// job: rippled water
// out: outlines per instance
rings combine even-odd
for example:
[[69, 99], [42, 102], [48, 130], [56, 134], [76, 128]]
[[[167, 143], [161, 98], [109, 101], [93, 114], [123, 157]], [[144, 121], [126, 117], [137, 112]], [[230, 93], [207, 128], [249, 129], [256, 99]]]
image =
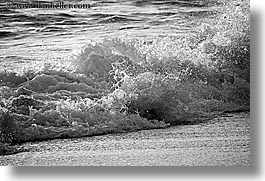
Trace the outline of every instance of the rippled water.
[[[158, 36], [178, 36], [189, 32], [191, 28], [197, 26], [200, 22], [212, 17], [218, 12], [216, 7], [219, 5], [214, 1], [196, 0], [134, 0], [131, 1], [127, 0], [87, 0], [83, 1], [79, 0], [68, 1], [64, 1], [65, 4], [72, 4], [76, 3], [83, 4], [90, 4], [92, 8], [86, 9], [8, 9], [5, 7], [7, 2], [19, 2], [17, 1], [5, 1], [0, 2], [0, 61], [3, 66], [7, 67], [19, 63], [27, 63], [34, 60], [42, 61], [47, 58], [57, 60], [64, 59], [82, 47], [90, 40], [106, 37], [117, 37], [126, 36], [138, 38], [143, 37], [151, 39]], [[29, 0], [24, 1], [25, 2], [34, 2]]]

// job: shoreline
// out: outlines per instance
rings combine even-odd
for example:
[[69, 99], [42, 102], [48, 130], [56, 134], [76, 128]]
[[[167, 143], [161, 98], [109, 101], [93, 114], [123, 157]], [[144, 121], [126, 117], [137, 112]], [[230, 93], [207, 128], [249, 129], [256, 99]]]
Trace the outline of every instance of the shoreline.
[[[112, 134], [100, 136], [58, 140], [53, 140], [41, 142], [24, 143], [29, 152], [21, 153], [15, 155], [1, 156], [0, 158], [2, 165], [26, 165], [30, 166], [37, 165], [59, 165], [63, 166], [70, 165], [72, 166], [77, 165], [109, 166], [113, 165], [118, 166], [157, 165], [191, 165], [195, 166], [204, 165], [227, 165], [250, 165], [250, 149], [249, 145], [250, 135], [250, 124], [249, 113], [228, 114], [228, 117], [219, 117], [206, 123], [194, 125], [175, 126], [164, 129], [152, 130], [144, 130], [135, 132], [120, 134]], [[214, 163], [210, 163], [211, 159], [210, 155], [216, 157]], [[183, 158], [176, 155], [178, 154], [183, 155]], [[125, 154], [129, 158], [124, 158]], [[191, 161], [189, 158], [187, 155], [191, 156]], [[193, 155], [196, 151], [197, 155]], [[172, 162], [169, 158], [173, 158]], [[223, 162], [219, 159], [224, 159]], [[203, 156], [200, 154], [207, 154]], [[164, 160], [161, 158], [168, 158]], [[198, 157], [200, 155], [203, 157]]]

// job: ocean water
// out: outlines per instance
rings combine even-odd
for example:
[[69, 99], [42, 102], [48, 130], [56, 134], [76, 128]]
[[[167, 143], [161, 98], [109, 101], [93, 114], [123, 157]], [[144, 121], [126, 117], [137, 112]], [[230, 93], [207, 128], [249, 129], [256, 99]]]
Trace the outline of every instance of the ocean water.
[[[39, 9], [35, 8], [27, 9], [10, 9], [6, 8], [7, 3], [30, 3], [35, 2], [30, 0], [20, 1], [8, 0], [0, 1], [0, 63], [2, 68], [8, 69], [16, 65], [27, 64], [33, 61], [42, 61], [46, 59], [55, 60], [68, 60], [74, 52], [78, 51], [87, 44], [88, 41], [100, 39], [108, 37], [121, 37], [144, 38], [151, 41], [155, 38], [167, 36], [182, 36], [191, 32], [191, 30], [202, 22], [212, 18], [218, 13], [218, 9], [221, 5], [217, 1], [209, 0], [103, 0], [72, 0], [64, 1], [65, 4], [89, 4], [91, 7], [87, 9]], [[54, 0], [48, 2], [59, 2]]]
[[[197, 124], [196, 118], [206, 117], [216, 112], [249, 110], [250, 90], [250, 24], [249, 0], [152, 0], [116, 0], [111, 1], [85, 0], [64, 1], [64, 4], [89, 4], [90, 8], [86, 9], [41, 9], [33, 8], [29, 9], [7, 8], [8, 3], [34, 3], [29, 0], [20, 1], [10, 0], [2, 0], [0, 5], [0, 120], [8, 120], [12, 116], [19, 121], [13, 124], [18, 128], [13, 138], [13, 126], [6, 126], [11, 132], [11, 138], [8, 131], [1, 139], [7, 142], [18, 141], [29, 141], [73, 137], [79, 137], [145, 129], [164, 128], [171, 124]], [[60, 2], [51, 0], [46, 2]]]

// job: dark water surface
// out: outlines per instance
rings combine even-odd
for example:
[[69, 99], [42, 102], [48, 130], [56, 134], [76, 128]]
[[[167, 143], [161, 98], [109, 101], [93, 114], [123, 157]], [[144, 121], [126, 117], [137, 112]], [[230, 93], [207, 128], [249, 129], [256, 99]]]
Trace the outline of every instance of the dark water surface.
[[[93, 40], [105, 37], [121, 37], [126, 36], [138, 38], [143, 37], [152, 39], [153, 37], [164, 36], [177, 36], [188, 33], [191, 29], [207, 19], [212, 17], [217, 13], [218, 5], [215, 1], [195, 0], [152, 0], [154, 1], [146, 0], [107, 0], [103, 1], [97, 0], [86, 0], [82, 1], [78, 0], [69, 1], [64, 1], [65, 4], [88, 4], [92, 6], [88, 9], [39, 9], [35, 8], [29, 9], [6, 9], [6, 2], [34, 2], [29, 0], [23, 1], [5, 0], [0, 2], [0, 62], [2, 67], [11, 67], [15, 64], [28, 63], [32, 61], [42, 61], [46, 59], [63, 60], [67, 58], [76, 51], [79, 51], [89, 40]], [[54, 0], [48, 2], [55, 2]]]

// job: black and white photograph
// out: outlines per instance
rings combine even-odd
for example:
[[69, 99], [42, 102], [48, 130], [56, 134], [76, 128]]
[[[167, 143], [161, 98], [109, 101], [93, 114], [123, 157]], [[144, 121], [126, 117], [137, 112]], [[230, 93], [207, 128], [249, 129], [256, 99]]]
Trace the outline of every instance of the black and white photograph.
[[0, 0], [0, 166], [215, 166], [251, 166], [250, 132], [251, 128], [250, 113], [250, 0], [65, 0]]

